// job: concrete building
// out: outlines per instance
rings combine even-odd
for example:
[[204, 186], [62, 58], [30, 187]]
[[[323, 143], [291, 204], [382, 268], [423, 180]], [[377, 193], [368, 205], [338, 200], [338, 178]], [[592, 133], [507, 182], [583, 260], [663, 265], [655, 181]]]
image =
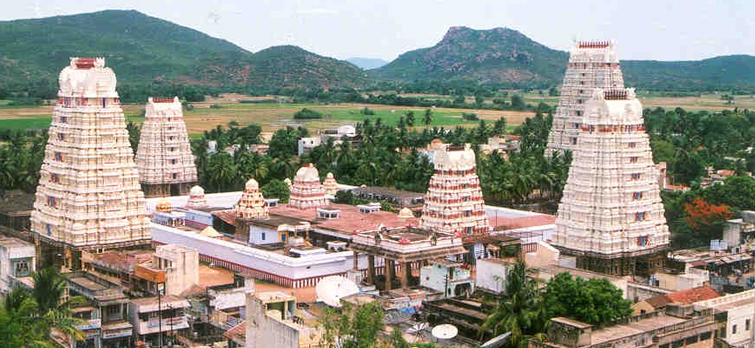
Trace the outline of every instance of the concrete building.
[[703, 286], [710, 284], [710, 272], [706, 270], [695, 268], [690, 268], [684, 273], [679, 273], [674, 271], [670, 272], [666, 271], [656, 273], [650, 276], [649, 281], [651, 285], [675, 291], [679, 291], [686, 290]]
[[306, 137], [298, 140], [298, 153], [297, 151], [298, 156], [302, 156], [305, 153], [320, 145], [321, 143], [321, 138], [317, 137]]
[[164, 286], [164, 294], [177, 296], [195, 285], [199, 284], [199, 255], [197, 250], [182, 245], [174, 244], [170, 245], [158, 245], [150, 263], [136, 264], [134, 276], [138, 282], [136, 285], [138, 289], [142, 289], [150, 294], [157, 295], [159, 287]]
[[131, 347], [133, 326], [128, 321], [128, 297], [124, 294], [120, 285], [93, 273], [80, 271], [67, 275], [67, 297], [80, 296], [86, 299], [86, 303], [77, 306], [72, 309], [75, 317], [84, 320], [85, 323], [76, 326], [85, 333], [86, 340], [75, 343], [76, 347], [117, 348], [124, 348]]
[[80, 250], [102, 250], [131, 247], [149, 244], [150, 237], [144, 199], [126, 128], [125, 119], [116, 90], [116, 77], [112, 70], [104, 66], [105, 58], [71, 58], [71, 64], [60, 72], [58, 99], [53, 115], [31, 219], [32, 230], [35, 240], [41, 244], [37, 260], [43, 266], [63, 263], [68, 269], [80, 269]]
[[360, 186], [349, 190], [356, 196], [365, 199], [385, 200], [397, 204], [402, 207], [421, 207], [424, 202], [424, 194], [415, 192], [398, 190], [390, 188], [371, 186]]
[[197, 181], [197, 173], [183, 116], [182, 104], [177, 96], [173, 98], [155, 98], [149, 97], [145, 109], [145, 120], [142, 124], [139, 144], [136, 156], [136, 162], [142, 187], [146, 197], [155, 197], [188, 194], [190, 189]]
[[138, 340], [146, 342], [155, 347], [160, 347], [161, 335], [163, 344], [167, 344], [170, 342], [179, 342], [175, 337], [182, 330], [189, 329], [189, 322], [187, 314], [187, 310], [190, 306], [187, 300], [171, 295], [166, 296], [143, 298], [131, 300], [129, 304], [129, 319], [134, 329], [134, 334]]
[[575, 150], [586, 109], [586, 103], [591, 97], [594, 89], [623, 88], [624, 83], [615, 43], [611, 41], [595, 42], [577, 41], [571, 50], [569, 60], [561, 89], [561, 93], [548, 140], [546, 156], [550, 156], [553, 151]]
[[724, 227], [723, 240], [727, 241], [729, 249], [740, 248], [741, 251], [751, 251], [755, 250], [755, 211], [742, 211], [742, 218], [728, 220]]
[[246, 321], [245, 348], [315, 348], [320, 347], [321, 339], [323, 333], [321, 328], [305, 325], [305, 318], [297, 315], [296, 297], [280, 292], [271, 292], [253, 293], [249, 292], [246, 296], [246, 309], [247, 317]]
[[420, 286], [434, 290], [442, 293], [444, 298], [467, 296], [473, 293], [475, 289], [475, 284], [469, 268], [464, 268], [462, 263], [451, 262], [443, 260], [438, 260], [420, 269]]
[[551, 244], [564, 254], [577, 256], [577, 267], [620, 276], [634, 274], [648, 276], [663, 267], [663, 252], [669, 245], [669, 233], [665, 218], [648, 136], [644, 130], [641, 104], [636, 98], [633, 89], [594, 89], [585, 107], [585, 113], [579, 128], [580, 145], [573, 147], [574, 157], [559, 207], [555, 231]]
[[[679, 347], [702, 348], [712, 348], [717, 325], [712, 311], [708, 310], [696, 316], [667, 314], [660, 312], [656, 312], [635, 316], [620, 320], [600, 328], [595, 328], [591, 325], [566, 318], [560, 317], [551, 319], [548, 329], [546, 342], [531, 340], [529, 347], [537, 348], [605, 348], [641, 347], [664, 348]], [[682, 308], [687, 310], [692, 308]]]
[[25, 283], [28, 283], [32, 273], [36, 270], [35, 248], [33, 244], [12, 237], [0, 236], [0, 292], [7, 293], [19, 282], [21, 278], [25, 278]]
[[716, 340], [725, 342], [724, 347], [751, 347], [755, 312], [755, 289], [697, 302], [694, 303], [695, 309], [699, 311], [706, 309], [713, 309], [721, 319], [723, 324], [718, 333]]

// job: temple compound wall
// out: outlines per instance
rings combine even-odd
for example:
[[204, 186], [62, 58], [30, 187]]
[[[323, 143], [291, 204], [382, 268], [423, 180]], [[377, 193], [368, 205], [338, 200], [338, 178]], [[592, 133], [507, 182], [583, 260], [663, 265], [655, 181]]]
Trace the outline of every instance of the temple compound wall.
[[[145, 199], [141, 189], [123, 113], [116, 90], [116, 77], [113, 71], [105, 66], [104, 58], [71, 58], [70, 66], [63, 69], [59, 77], [58, 101], [54, 109], [34, 204], [34, 210], [31, 215], [31, 228], [38, 246], [38, 260], [43, 267], [64, 260], [67, 267], [76, 269], [80, 266], [77, 260], [81, 249], [99, 250], [149, 244], [150, 240], [149, 220], [145, 208]], [[40, 249], [38, 244], [44, 244], [47, 248]]]
[[550, 156], [554, 151], [574, 150], [578, 142], [578, 136], [585, 111], [586, 103], [591, 97], [594, 88], [624, 88], [624, 82], [616, 50], [616, 44], [612, 41], [604, 41], [600, 42], [577, 42], [571, 49], [569, 61], [561, 88], [559, 101], [548, 140], [546, 155]]
[[178, 97], [170, 98], [154, 98], [150, 97], [146, 106], [144, 123], [142, 124], [141, 133], [136, 159], [140, 181], [146, 197], [154, 197], [180, 195], [188, 195], [190, 188], [197, 183], [197, 173], [182, 112], [182, 105]]
[[669, 245], [669, 233], [665, 218], [648, 136], [644, 130], [641, 104], [636, 98], [634, 89], [594, 89], [591, 99], [586, 102], [585, 115], [581, 122], [578, 147], [574, 148], [574, 157], [558, 211], [552, 244], [565, 254], [577, 256], [577, 267], [614, 275], [640, 274], [647, 275], [662, 267], [662, 252]]

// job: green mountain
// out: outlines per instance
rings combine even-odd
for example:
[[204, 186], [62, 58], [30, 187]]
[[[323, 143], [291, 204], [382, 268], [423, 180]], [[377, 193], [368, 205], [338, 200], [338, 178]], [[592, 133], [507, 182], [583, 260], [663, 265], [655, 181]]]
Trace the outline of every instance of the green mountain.
[[507, 82], [522, 83], [549, 82], [562, 79], [568, 57], [567, 53], [551, 49], [530, 39], [516, 30], [505, 28], [496, 28], [488, 30], [475, 30], [465, 27], [451, 27], [442, 40], [432, 47], [419, 49], [404, 53], [387, 65], [369, 72], [372, 77], [388, 80], [410, 80], [463, 79], [475, 80], [484, 83], [496, 83]]
[[377, 58], [352, 57], [345, 60], [365, 70], [375, 69], [384, 66], [390, 62]]
[[[369, 76], [383, 80], [423, 81], [436, 80], [470, 80], [482, 83], [511, 83], [525, 86], [548, 85], [556, 86], [562, 82], [569, 53], [551, 49], [530, 39], [516, 30], [501, 28], [486, 30], [476, 30], [464, 27], [452, 27], [435, 46], [406, 52], [390, 63], [380, 68], [368, 71]], [[670, 61], [666, 62], [633, 60], [621, 61], [626, 85], [646, 89], [697, 90], [755, 86], [755, 57], [746, 55], [716, 57], [698, 61]]]
[[[12, 88], [42, 81], [57, 83], [57, 75], [63, 67], [69, 64], [69, 57], [101, 56], [106, 58], [106, 65], [114, 69], [120, 82], [142, 84], [157, 81], [174, 81], [192, 84], [233, 87], [264, 85], [277, 87], [353, 85], [364, 78], [360, 69], [349, 63], [319, 56], [295, 47], [275, 47], [253, 54], [225, 40], [214, 38], [198, 31], [134, 11], [108, 10], [94, 13], [0, 22], [0, 84]], [[270, 70], [281, 67], [287, 70]]]

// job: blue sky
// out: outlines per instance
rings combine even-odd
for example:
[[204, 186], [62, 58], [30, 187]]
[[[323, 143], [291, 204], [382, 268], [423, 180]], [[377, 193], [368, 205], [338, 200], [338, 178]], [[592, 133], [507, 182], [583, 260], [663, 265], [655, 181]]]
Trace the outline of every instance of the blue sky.
[[46, 17], [111, 9], [132, 9], [225, 39], [253, 52], [275, 45], [292, 44], [322, 55], [343, 59], [351, 57], [372, 57], [392, 60], [405, 51], [435, 45], [451, 26], [465, 26], [477, 29], [504, 27], [518, 30], [532, 39], [555, 49], [567, 50], [575, 39], [615, 39], [622, 59], [694, 60], [729, 54], [755, 54], [755, 0], [703, 0], [667, 1], [659, 0], [547, 1], [501, 0], [497, 1], [455, 0], [406, 0], [400, 1], [328, 0], [163, 0], [101, 1], [79, 0], [33, 0], [19, 1], [3, 0], [0, 20]]

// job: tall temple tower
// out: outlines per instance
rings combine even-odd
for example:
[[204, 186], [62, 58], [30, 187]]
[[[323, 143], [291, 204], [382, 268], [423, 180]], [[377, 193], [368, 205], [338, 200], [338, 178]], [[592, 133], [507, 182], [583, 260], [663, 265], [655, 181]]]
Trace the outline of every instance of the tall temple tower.
[[235, 222], [236, 226], [234, 237], [239, 240], [245, 243], [250, 243], [249, 237], [251, 225], [250, 220], [261, 219], [265, 219], [269, 218], [269, 209], [260, 190], [258, 182], [254, 178], [250, 178], [246, 183], [240, 199], [235, 209], [236, 218]]
[[197, 181], [197, 172], [190, 146], [182, 111], [182, 106], [178, 97], [172, 98], [154, 98], [150, 97], [146, 106], [145, 121], [142, 125], [140, 141], [137, 152], [136, 161], [141, 185], [146, 197], [153, 197], [189, 194], [190, 189]]
[[576, 256], [579, 268], [620, 276], [634, 274], [647, 275], [662, 267], [663, 257], [662, 252], [669, 244], [669, 232], [667, 227], [648, 136], [644, 130], [641, 103], [637, 100], [633, 89], [593, 89], [592, 98], [586, 101], [584, 117], [580, 121], [579, 145], [574, 148], [574, 156], [559, 208], [552, 244], [566, 254]]
[[32, 231], [42, 265], [59, 264], [62, 260], [69, 269], [80, 269], [80, 254], [83, 249], [97, 251], [114, 248], [124, 248], [151, 243], [144, 197], [140, 187], [124, 116], [116, 90], [116, 77], [113, 71], [105, 66], [104, 58], [71, 58], [70, 66], [63, 69], [59, 77], [59, 99], [54, 111], [31, 219]]
[[476, 173], [476, 165], [475, 154], [468, 144], [459, 146], [449, 145], [444, 149], [435, 150], [434, 161], [434, 173], [429, 183], [419, 227], [447, 233], [459, 232], [463, 235], [488, 234], [490, 230], [489, 222], [485, 213], [484, 204], [479, 178]]
[[548, 140], [546, 155], [550, 156], [554, 151], [574, 150], [578, 141], [578, 136], [585, 110], [585, 103], [592, 95], [593, 88], [624, 88], [624, 83], [614, 42], [610, 41], [600, 42], [576, 42], [571, 51], [569, 61], [561, 89], [561, 94]]

